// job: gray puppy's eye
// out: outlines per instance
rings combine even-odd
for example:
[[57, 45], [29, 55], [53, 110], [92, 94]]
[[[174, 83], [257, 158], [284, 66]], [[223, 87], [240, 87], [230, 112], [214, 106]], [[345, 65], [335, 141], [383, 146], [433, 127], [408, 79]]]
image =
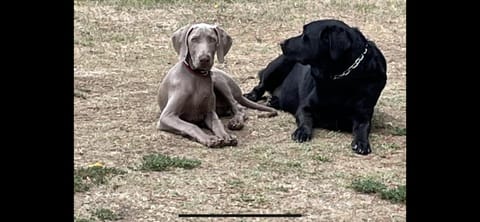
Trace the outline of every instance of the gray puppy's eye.
[[199, 38], [198, 37], [194, 37], [190, 40], [193, 42], [199, 42]]
[[211, 43], [216, 42], [216, 39], [214, 37], [208, 36], [207, 39], [208, 42]]

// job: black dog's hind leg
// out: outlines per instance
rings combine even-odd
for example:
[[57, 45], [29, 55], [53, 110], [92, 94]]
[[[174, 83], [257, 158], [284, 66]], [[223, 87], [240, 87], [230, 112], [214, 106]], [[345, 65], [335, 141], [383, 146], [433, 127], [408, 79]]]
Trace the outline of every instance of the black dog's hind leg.
[[252, 101], [256, 102], [260, 100], [265, 92], [265, 89], [262, 83], [264, 82], [261, 80], [259, 81], [261, 82], [248, 93], [245, 93], [243, 96]]
[[255, 102], [261, 99], [265, 91], [272, 93], [277, 87], [281, 85], [286, 76], [288, 75], [295, 64], [295, 62], [287, 59], [285, 56], [281, 55], [276, 58], [276, 59], [269, 63], [267, 67], [259, 72], [259, 77], [260, 81], [258, 85], [248, 93], [244, 94], [245, 97], [250, 100]]
[[276, 96], [272, 96], [269, 100], [266, 105], [275, 109], [281, 109], [280, 104], [279, 98]]

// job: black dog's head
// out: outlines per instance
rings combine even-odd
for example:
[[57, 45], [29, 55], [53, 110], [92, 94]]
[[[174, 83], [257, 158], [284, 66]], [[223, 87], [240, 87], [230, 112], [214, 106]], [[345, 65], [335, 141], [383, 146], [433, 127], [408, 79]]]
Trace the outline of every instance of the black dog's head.
[[343, 62], [348, 63], [352, 61], [351, 59], [353, 51], [359, 50], [363, 50], [367, 39], [355, 28], [350, 27], [342, 21], [336, 20], [320, 20], [304, 25], [302, 34], [298, 36], [290, 38], [281, 43], [281, 48], [284, 55], [290, 59], [306, 65], [307, 64], [322, 69], [326, 68], [333, 65], [341, 67]]

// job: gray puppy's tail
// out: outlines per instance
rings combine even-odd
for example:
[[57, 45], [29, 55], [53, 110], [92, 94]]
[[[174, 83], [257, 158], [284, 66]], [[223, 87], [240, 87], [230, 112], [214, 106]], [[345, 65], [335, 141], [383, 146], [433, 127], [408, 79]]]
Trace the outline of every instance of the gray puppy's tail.
[[278, 115], [278, 112], [274, 109], [270, 107], [254, 102], [246, 98], [242, 95], [236, 98], [235, 98], [240, 104], [248, 108], [256, 109], [257, 110], [269, 112], [268, 114], [264, 115], [258, 115], [261, 117], [273, 117]]

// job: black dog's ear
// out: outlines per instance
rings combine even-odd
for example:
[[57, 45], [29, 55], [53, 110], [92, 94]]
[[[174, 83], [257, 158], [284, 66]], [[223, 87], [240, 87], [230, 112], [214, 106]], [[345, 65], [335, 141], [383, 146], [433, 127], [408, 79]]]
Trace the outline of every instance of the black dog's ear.
[[328, 35], [329, 49], [330, 56], [334, 62], [335, 61], [338, 60], [344, 52], [345, 53], [352, 45], [352, 41], [349, 34], [345, 29], [340, 27], [332, 26], [333, 27], [328, 27], [323, 31], [322, 35]]

